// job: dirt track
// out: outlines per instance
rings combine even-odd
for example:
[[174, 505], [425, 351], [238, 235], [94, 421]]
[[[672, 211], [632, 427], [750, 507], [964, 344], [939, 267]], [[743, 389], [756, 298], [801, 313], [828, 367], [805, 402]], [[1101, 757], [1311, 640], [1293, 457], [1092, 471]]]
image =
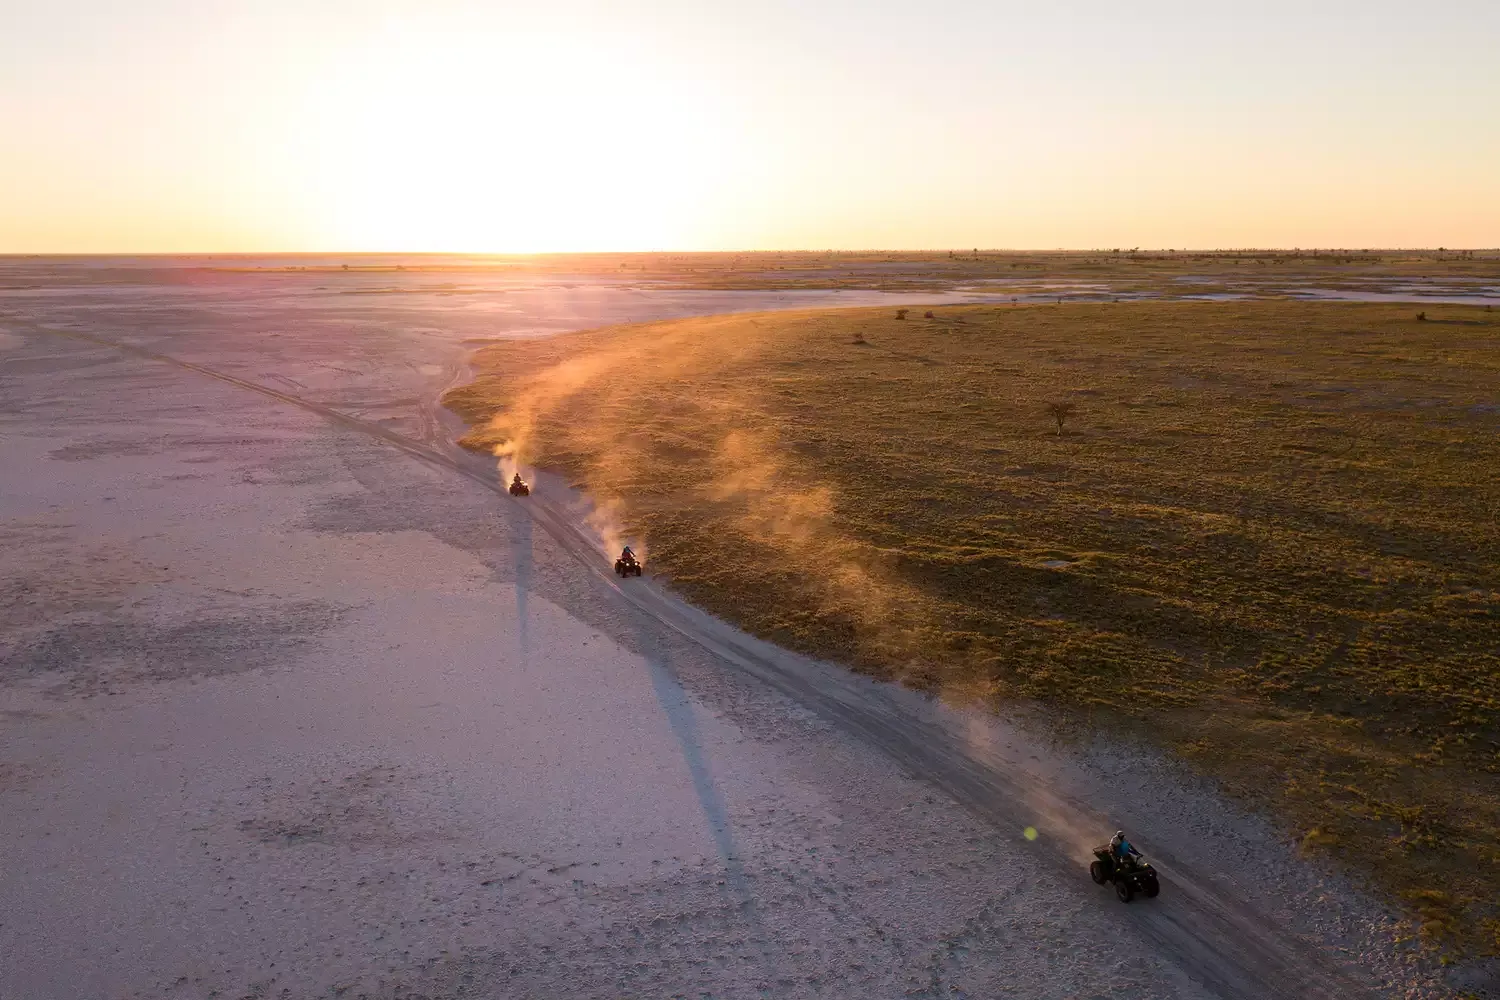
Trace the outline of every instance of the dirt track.
[[[386, 333], [358, 342], [304, 302], [283, 304], [284, 338], [248, 332], [272, 314], [233, 294], [176, 316], [112, 301], [0, 307], [4, 484], [0, 507], [9, 558], [0, 608], [0, 832], [9, 858], [0, 887], [0, 996], [532, 996], [713, 995], [1327, 997], [1406, 995], [1421, 982], [1394, 960], [1388, 918], [1338, 881], [1301, 865], [1265, 825], [1239, 814], [1160, 761], [1110, 747], [1045, 748], [1010, 724], [967, 716], [768, 647], [682, 605], [649, 580], [617, 582], [569, 491], [545, 478], [528, 501], [506, 497], [488, 463], [454, 449], [435, 399], [461, 372], [461, 338]], [[1125, 907], [1086, 879], [1081, 857], [1121, 824], [1165, 872], [1162, 898]]]

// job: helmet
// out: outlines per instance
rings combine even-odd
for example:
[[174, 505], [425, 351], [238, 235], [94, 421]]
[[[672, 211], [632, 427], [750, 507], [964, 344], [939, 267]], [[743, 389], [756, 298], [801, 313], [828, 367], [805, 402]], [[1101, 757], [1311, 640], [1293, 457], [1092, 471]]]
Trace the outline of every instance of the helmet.
[[1122, 838], [1125, 836], [1123, 830], [1117, 830], [1114, 836]]

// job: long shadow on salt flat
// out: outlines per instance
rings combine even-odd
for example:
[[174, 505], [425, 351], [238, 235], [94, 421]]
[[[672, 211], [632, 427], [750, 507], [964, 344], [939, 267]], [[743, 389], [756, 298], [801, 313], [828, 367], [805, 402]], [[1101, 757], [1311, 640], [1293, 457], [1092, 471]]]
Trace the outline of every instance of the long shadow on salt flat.
[[734, 835], [732, 824], [725, 801], [713, 779], [690, 698], [672, 666], [669, 652], [658, 640], [654, 620], [644, 610], [630, 605], [630, 623], [650, 674], [654, 692], [687, 764], [695, 794], [726, 872], [725, 893], [736, 910], [743, 915], [761, 949], [768, 977], [774, 960], [767, 948], [764, 928]]
[[533, 522], [530, 517], [522, 516], [512, 519], [512, 541], [514, 573], [513, 585], [515, 592], [518, 642], [521, 664], [525, 667], [529, 662], [529, 639], [528, 600], [534, 568], [533, 533]]

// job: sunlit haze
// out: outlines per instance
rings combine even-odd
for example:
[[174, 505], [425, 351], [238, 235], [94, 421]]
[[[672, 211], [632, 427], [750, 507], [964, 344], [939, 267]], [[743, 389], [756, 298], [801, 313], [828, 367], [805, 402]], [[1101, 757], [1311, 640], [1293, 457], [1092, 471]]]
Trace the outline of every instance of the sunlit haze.
[[1500, 246], [1500, 2], [1458, 2], [1168, 3], [792, 0], [732, 4], [681, 0], [593, 3], [137, 0], [0, 0], [0, 252], [389, 251], [531, 252], [653, 249]]

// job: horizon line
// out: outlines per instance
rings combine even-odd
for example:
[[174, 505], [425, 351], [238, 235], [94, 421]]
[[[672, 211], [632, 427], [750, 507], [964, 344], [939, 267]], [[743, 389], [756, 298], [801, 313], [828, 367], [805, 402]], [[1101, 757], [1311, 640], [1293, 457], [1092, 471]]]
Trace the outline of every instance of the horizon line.
[[803, 248], [793, 249], [598, 250], [500, 251], [392, 250], [189, 250], [167, 251], [0, 251], [0, 259], [148, 257], [169, 258], [192, 257], [393, 257], [543, 258], [548, 257], [597, 257], [687, 255], [752, 255], [801, 254], [805, 255], [987, 253], [1000, 254], [1233, 254], [1263, 253], [1284, 254], [1463, 253], [1500, 253], [1500, 245], [1492, 247], [1405, 246], [1339, 247], [1282, 247], [1272, 246], [1159, 248], [1155, 247], [1084, 248], [1080, 247], [1027, 248], [1013, 247], [934, 247], [834, 249]]

